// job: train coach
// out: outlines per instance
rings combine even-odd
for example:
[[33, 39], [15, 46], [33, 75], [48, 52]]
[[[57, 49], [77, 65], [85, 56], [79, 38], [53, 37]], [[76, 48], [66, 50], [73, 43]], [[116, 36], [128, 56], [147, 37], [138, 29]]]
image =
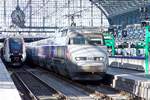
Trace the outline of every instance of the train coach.
[[4, 41], [3, 46], [1, 50], [2, 57], [3, 61], [9, 64], [10, 65], [17, 66], [21, 66], [24, 61], [25, 61], [26, 57], [26, 53], [24, 39], [20, 37], [8, 37], [10, 38], [6, 38]]
[[89, 44], [89, 42], [87, 38], [85, 38], [85, 36], [78, 31], [77, 31], [73, 28], [69, 29], [63, 29], [57, 33], [61, 35], [54, 38], [47, 39], [36, 42], [35, 42], [28, 44], [27, 49], [27, 56], [29, 61], [40, 66], [48, 69], [55, 72], [68, 77], [72, 79], [73, 80], [98, 80], [102, 79], [105, 74], [106, 70], [107, 72], [108, 62], [108, 55], [106, 51], [104, 46], [98, 46]]

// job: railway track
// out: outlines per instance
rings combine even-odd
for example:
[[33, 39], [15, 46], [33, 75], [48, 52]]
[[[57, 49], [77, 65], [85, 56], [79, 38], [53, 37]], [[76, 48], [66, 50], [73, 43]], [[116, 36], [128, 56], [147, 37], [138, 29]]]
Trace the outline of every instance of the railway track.
[[65, 95], [67, 100], [94, 100], [98, 99], [97, 100], [101, 98], [99, 97], [97, 97], [92, 93], [91, 92], [84, 89], [78, 86], [74, 85], [74, 83], [71, 83], [67, 81], [60, 78], [61, 77], [56, 77], [56, 76], [51, 74], [48, 72], [36, 70], [34, 70], [30, 71], [32, 70], [28, 71], [33, 74], [37, 77], [41, 79], [51, 87], [52, 87], [60, 92], [64, 95]]
[[56, 90], [52, 88], [45, 83], [41, 80], [30, 73], [26, 71], [23, 72], [22, 70], [21, 72], [17, 72], [13, 73], [13, 77], [15, 77], [18, 81], [19, 82], [21, 83], [21, 87], [25, 89], [24, 90], [27, 97], [28, 96], [30, 100], [56, 100], [60, 99], [61, 100], [65, 98], [65, 97]]
[[38, 77], [44, 81], [46, 83], [58, 90], [62, 92], [61, 93], [66, 95], [69, 99], [73, 98], [78, 100], [79, 99], [83, 99], [88, 100], [86, 99], [91, 99], [91, 98], [95, 100], [95, 99], [98, 100], [100, 99], [105, 100], [129, 100], [129, 96], [126, 95], [110, 87], [102, 85], [87, 85], [78, 83], [65, 78], [54, 73], [48, 71], [44, 71], [41, 69], [30, 69], [32, 70], [28, 70], [32, 73], [37, 77]]
[[29, 91], [27, 91], [27, 90], [23, 85], [21, 82], [22, 81], [20, 81], [16, 78], [14, 74], [11, 75], [11, 76], [17, 88], [22, 99], [23, 100], [32, 100], [32, 98]]
[[[14, 72], [12, 69], [11, 73], [15, 73], [12, 76], [16, 78], [15, 81], [17, 78], [17, 82], [15, 83], [21, 83], [21, 85], [19, 85], [20, 89], [18, 90], [23, 91], [24, 88], [24, 90], [23, 94], [21, 91], [21, 96], [22, 94], [28, 96], [29, 99], [26, 99], [26, 97], [24, 96], [25, 99], [22, 99], [25, 100], [32, 100], [30, 99], [39, 100], [49, 100], [53, 99], [70, 100], [127, 100], [131, 99], [129, 95], [123, 94], [122, 93], [122, 92], [116, 90], [110, 86], [103, 85], [102, 83], [95, 85], [87, 83], [83, 83], [70, 80], [54, 73], [41, 68], [30, 68], [30, 66], [24, 66], [23, 70], [22, 68], [18, 70], [15, 69]], [[21, 88], [22, 86], [23, 88]]]

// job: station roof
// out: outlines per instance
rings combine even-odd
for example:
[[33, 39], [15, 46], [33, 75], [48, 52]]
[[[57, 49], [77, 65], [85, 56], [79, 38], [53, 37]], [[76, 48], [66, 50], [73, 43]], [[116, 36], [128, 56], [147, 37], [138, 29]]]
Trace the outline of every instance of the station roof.
[[100, 9], [101, 9], [106, 16], [107, 17], [111, 17], [122, 14], [123, 13], [129, 12], [137, 9], [143, 6], [150, 5], [150, 0], [89, 0], [92, 2]]

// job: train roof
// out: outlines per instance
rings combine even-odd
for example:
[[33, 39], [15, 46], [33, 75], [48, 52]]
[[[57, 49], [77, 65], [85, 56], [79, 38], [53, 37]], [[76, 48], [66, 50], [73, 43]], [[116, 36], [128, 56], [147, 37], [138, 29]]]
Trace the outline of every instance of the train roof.
[[66, 41], [66, 38], [65, 37], [61, 38], [63, 37], [59, 37], [55, 38], [50, 38], [37, 41], [29, 43], [26, 43], [28, 47], [29, 46], [37, 46], [44, 45], [42, 46], [46, 45], [45, 46], [51, 45], [55, 45], [53, 46], [58, 45], [65, 45]]
[[24, 41], [23, 37], [17, 36], [11, 36], [6, 38], [3, 40], [15, 39], [21, 39], [19, 40]]
[[77, 26], [79, 27], [65, 27], [60, 29], [59, 31], [62, 31], [67, 30], [71, 31], [84, 32], [96, 32], [100, 33], [101, 32], [99, 27], [81, 27]]
[[72, 34], [81, 34], [85, 36], [86, 35], [103, 35], [101, 32], [99, 27], [66, 27], [61, 29], [60, 29], [58, 33], [61, 33], [61, 36], [68, 36]]
[[95, 35], [96, 35], [95, 37], [98, 36], [99, 38], [104, 36], [102, 35], [104, 34], [98, 34], [95, 32], [101, 33], [98, 31], [96, 31], [100, 28], [96, 27], [93, 28], [89, 27], [67, 27], [60, 29], [58, 32], [55, 37], [50, 38], [34, 42], [27, 44], [31, 46], [46, 45], [44, 46], [49, 45], [59, 45], [63, 46], [61, 45], [66, 45], [66, 43], [68, 43], [69, 38], [71, 38], [75, 36], [82, 36], [86, 38], [89, 37], [93, 37]]

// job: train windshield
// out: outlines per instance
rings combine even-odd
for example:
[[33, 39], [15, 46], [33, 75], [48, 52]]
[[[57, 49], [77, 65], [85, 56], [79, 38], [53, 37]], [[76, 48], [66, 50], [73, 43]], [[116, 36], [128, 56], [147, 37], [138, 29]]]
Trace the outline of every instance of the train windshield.
[[85, 38], [83, 37], [74, 37], [70, 39], [70, 43], [68, 44], [86, 44], [87, 43]]
[[22, 53], [22, 44], [23, 46], [22, 41], [20, 38], [10, 38], [9, 40], [10, 52], [13, 53]]
[[93, 45], [103, 45], [103, 39], [102, 38], [98, 38], [94, 37], [95, 38], [90, 38], [89, 43]]

